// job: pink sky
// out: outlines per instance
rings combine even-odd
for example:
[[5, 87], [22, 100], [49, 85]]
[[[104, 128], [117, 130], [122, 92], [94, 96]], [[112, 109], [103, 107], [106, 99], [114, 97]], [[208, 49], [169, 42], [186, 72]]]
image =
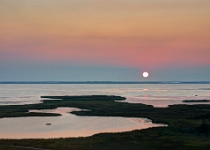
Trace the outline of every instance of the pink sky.
[[10, 62], [32, 62], [73, 64], [96, 66], [113, 66], [128, 67], [140, 69], [155, 69], [167, 67], [177, 67], [210, 66], [210, 29], [209, 31], [210, 23], [210, 0], [178, 0], [174, 1], [160, 0], [143, 1], [133, 0], [100, 1], [94, 0], [74, 0], [70, 1], [64, 0], [56, 1], [58, 0], [0, 0], [0, 59], [6, 64]]

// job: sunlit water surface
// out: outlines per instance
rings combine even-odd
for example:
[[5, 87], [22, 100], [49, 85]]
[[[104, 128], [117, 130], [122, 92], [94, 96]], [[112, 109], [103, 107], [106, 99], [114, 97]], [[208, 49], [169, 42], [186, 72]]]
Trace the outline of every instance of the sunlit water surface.
[[144, 118], [136, 118], [114, 117], [90, 117], [78, 116], [68, 113], [72, 111], [78, 111], [81, 109], [75, 108], [59, 108], [52, 110], [42, 110], [44, 111], [31, 110], [31, 112], [59, 113], [63, 115], [59, 117], [31, 117], [9, 118], [4, 118], [0, 120], [0, 138], [13, 138], [17, 139], [28, 138], [48, 138], [81, 137], [90, 136], [99, 133], [107, 133], [111, 132], [112, 133], [125, 131], [129, 131], [138, 129], [142, 129], [161, 126], [167, 126], [162, 124], [155, 124], [151, 122], [151, 120]]
[[[183, 104], [182, 100], [210, 99], [210, 85], [206, 84], [130, 84], [45, 84], [0, 84], [0, 105], [17, 105], [38, 103], [42, 102], [40, 96], [49, 95], [116, 95], [123, 96], [127, 98], [124, 102], [135, 103], [141, 103], [151, 105], [155, 107], [167, 107], [168, 105], [179, 104]], [[68, 113], [77, 108], [59, 108], [55, 110], [42, 110], [51, 113], [59, 113], [63, 115], [59, 117], [30, 117], [8, 118], [0, 118], [0, 138], [43, 138], [66, 137], [70, 137], [89, 136], [97, 133], [106, 132], [116, 132], [129, 131], [137, 129], [142, 129], [152, 127], [161, 126], [161, 124], [153, 124], [149, 119], [135, 118], [113, 117], [86, 117], [78, 116]], [[48, 123], [52, 125], [45, 125]], [[204, 104], [210, 104], [209, 102]], [[35, 109], [30, 111], [36, 111]]]
[[25, 104], [40, 103], [40, 96], [44, 96], [49, 95], [49, 96], [56, 95], [117, 95], [126, 97], [128, 99], [124, 102], [136, 103], [140, 103], [152, 105], [156, 107], [167, 107], [168, 105], [179, 104], [183, 104], [182, 100], [210, 99], [210, 84], [0, 84], [0, 105], [16, 105]]

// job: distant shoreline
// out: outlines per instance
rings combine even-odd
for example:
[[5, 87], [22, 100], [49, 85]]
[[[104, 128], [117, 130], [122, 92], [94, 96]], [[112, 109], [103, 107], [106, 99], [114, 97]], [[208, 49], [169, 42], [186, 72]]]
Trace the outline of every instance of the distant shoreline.
[[143, 81], [145, 82], [141, 81], [4, 81], [0, 82], [0, 84], [210, 84], [210, 81]]

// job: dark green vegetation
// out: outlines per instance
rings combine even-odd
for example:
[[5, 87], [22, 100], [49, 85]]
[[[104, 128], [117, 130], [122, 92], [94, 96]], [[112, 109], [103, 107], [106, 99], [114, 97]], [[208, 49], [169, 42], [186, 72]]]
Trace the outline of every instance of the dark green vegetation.
[[[115, 100], [124, 100], [125, 98], [118, 96], [100, 96], [59, 96], [46, 96], [41, 98], [48, 98], [52, 100], [45, 100], [40, 104], [17, 106], [0, 106], [0, 117], [25, 116], [33, 116], [37, 114], [33, 113], [25, 113], [31, 109], [50, 109], [60, 107], [74, 107], [91, 110], [92, 111], [75, 111], [73, 114], [87, 116], [114, 116], [137, 117], [151, 118], [153, 122], [160, 123], [166, 123], [170, 126], [166, 127], [151, 128], [144, 130], [111, 134], [113, 133], [102, 134], [98, 134], [91, 137], [83, 138], [48, 139], [8, 140], [0, 140], [0, 145], [5, 145], [0, 147], [0, 149], [12, 149], [17, 150], [25, 148], [9, 147], [10, 146], [19, 146], [34, 147], [57, 150], [65, 150], [69, 149], [74, 150], [81, 150], [85, 149], [89, 150], [94, 149], [133, 149], [131, 150], [140, 149], [152, 150], [175, 149], [196, 150], [198, 149], [203, 150], [210, 149], [210, 140], [209, 136], [210, 132], [210, 105], [173, 105], [166, 108], [154, 108], [148, 105], [123, 103], [115, 102]], [[47, 114], [39, 113], [38, 116], [55, 115], [57, 114]], [[61, 100], [55, 100], [57, 99], [63, 99]]]
[[[118, 96], [107, 96], [99, 95], [95, 96], [51, 96], [53, 97], [47, 96], [43, 96], [40, 98], [51, 98], [55, 100], [45, 100], [41, 101], [44, 103], [36, 104], [20, 105], [0, 106], [0, 118], [6, 117], [10, 117], [35, 116], [60, 116], [60, 114], [44, 113], [38, 113], [28, 112], [29, 110], [36, 109], [40, 110], [41, 109], [54, 109], [58, 107], [75, 107], [93, 110], [98, 108], [103, 109], [105, 110], [106, 104], [108, 108], [109, 107], [112, 105], [117, 107], [117, 104], [119, 103], [114, 103], [114, 100], [121, 100], [125, 99], [125, 98]], [[98, 107], [100, 106], [105, 106], [103, 107]]]
[[190, 103], [193, 102], [191, 103], [196, 102], [210, 102], [210, 100], [183, 100], [183, 102], [188, 102]]

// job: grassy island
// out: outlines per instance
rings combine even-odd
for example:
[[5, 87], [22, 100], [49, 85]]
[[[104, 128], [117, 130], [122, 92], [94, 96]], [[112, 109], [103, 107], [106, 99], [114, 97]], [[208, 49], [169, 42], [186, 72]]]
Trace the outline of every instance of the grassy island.
[[135, 150], [139, 149], [152, 150], [166, 150], [170, 149], [191, 150], [203, 150], [210, 149], [210, 105], [172, 105], [166, 108], [155, 108], [151, 105], [123, 103], [115, 102], [115, 100], [125, 100], [125, 98], [120, 96], [92, 95], [94, 96], [41, 96], [46, 99], [39, 104], [20, 105], [0, 106], [0, 118], [9, 117], [38, 116], [57, 116], [60, 114], [32, 113], [28, 113], [28, 110], [35, 109], [53, 109], [59, 107], [74, 107], [91, 110], [89, 111], [76, 111], [71, 113], [82, 116], [110, 116], [133, 117], [142, 117], [151, 119], [155, 123], [165, 123], [169, 125], [168, 127], [161, 127], [142, 130], [137, 130], [129, 132], [117, 133], [109, 133], [97, 134], [90, 137], [82, 138], [71, 138], [49, 139], [35, 139], [13, 140], [0, 140], [0, 150], [7, 150], [34, 149], [32, 147], [55, 150], [76, 150], [109, 149], [130, 149]]
[[183, 102], [190, 103], [205, 102], [210, 102], [210, 100], [183, 100]]

